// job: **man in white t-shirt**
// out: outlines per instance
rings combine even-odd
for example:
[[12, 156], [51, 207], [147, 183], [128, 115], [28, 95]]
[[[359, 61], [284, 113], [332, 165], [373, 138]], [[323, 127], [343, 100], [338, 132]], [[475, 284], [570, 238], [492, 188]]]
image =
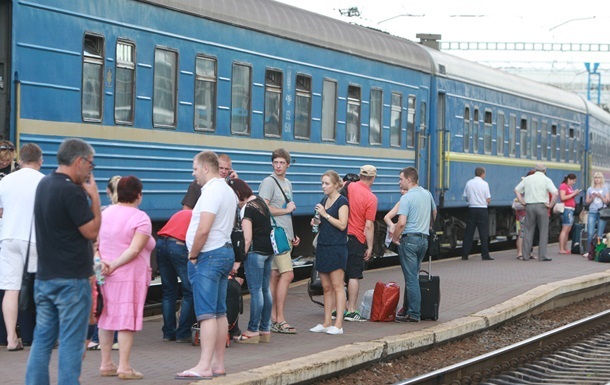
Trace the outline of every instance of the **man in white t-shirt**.
[[186, 243], [189, 253], [188, 274], [192, 287], [196, 318], [200, 323], [201, 355], [197, 365], [176, 375], [176, 379], [211, 379], [216, 376], [225, 374], [224, 355], [228, 330], [228, 323], [226, 315], [226, 297], [229, 274], [234, 267], [234, 254], [230, 238], [234, 223], [237, 204], [236, 195], [219, 173], [219, 163], [217, 155], [209, 150], [198, 154], [193, 161], [193, 175], [202, 186], [201, 195], [194, 207], [190, 224], [186, 236]]
[[484, 167], [477, 167], [475, 170], [475, 177], [471, 179], [466, 183], [463, 195], [464, 199], [468, 202], [468, 217], [466, 230], [464, 236], [462, 250], [462, 260], [468, 260], [472, 246], [475, 230], [478, 229], [481, 246], [481, 254], [482, 260], [494, 260], [489, 254], [489, 219], [488, 208], [491, 198], [489, 186], [485, 180], [486, 172]]
[[[36, 238], [33, 228], [33, 218], [35, 195], [38, 184], [44, 176], [40, 171], [43, 160], [41, 148], [35, 144], [27, 144], [22, 147], [20, 154], [21, 169], [4, 177], [0, 182], [0, 215], [4, 223], [0, 235], [2, 246], [0, 250], [0, 290], [5, 290], [2, 306], [7, 333], [7, 349], [11, 351], [22, 350], [24, 345], [18, 339], [16, 329], [18, 314], [18, 301], [25, 261], [28, 248], [28, 242], [31, 242], [29, 253], [28, 272], [36, 272], [37, 261]], [[24, 330], [24, 325], [35, 324], [32, 322], [24, 322], [22, 326], [22, 335], [33, 336], [33, 330]], [[31, 343], [31, 336], [26, 342]]]

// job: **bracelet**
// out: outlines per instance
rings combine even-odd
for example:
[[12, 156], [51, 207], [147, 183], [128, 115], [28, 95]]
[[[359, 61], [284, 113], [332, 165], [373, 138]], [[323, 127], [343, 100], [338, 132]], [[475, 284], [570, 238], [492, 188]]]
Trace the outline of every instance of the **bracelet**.
[[198, 256], [194, 257], [190, 257], [190, 255], [188, 259], [191, 260], [197, 260], [198, 258]]

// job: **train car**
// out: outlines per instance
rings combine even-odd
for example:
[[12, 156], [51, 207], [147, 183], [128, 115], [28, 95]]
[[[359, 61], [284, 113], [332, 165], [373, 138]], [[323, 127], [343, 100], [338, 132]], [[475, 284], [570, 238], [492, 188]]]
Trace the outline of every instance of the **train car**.
[[588, 152], [589, 158], [585, 165], [585, 174], [586, 178], [582, 186], [584, 190], [591, 185], [593, 172], [601, 172], [604, 176], [607, 186], [610, 186], [610, 155], [610, 133], [609, 129], [610, 125], [610, 114], [596, 105], [587, 101], [586, 105], [588, 113], [587, 115], [589, 131], [588, 140]]
[[32, 141], [43, 147], [46, 173], [55, 168], [55, 153], [64, 137], [81, 137], [96, 148], [96, 178], [101, 185], [113, 175], [136, 175], [144, 182], [144, 200], [141, 207], [159, 224], [177, 210], [191, 178], [191, 160], [200, 150], [209, 149], [230, 155], [237, 173], [255, 189], [271, 171], [270, 153], [277, 147], [286, 147], [294, 158], [287, 175], [294, 185], [295, 225], [304, 242], [294, 255], [309, 251], [309, 220], [321, 195], [319, 177], [330, 168], [342, 174], [357, 172], [362, 164], [375, 164], [379, 173], [372, 190], [378, 196], [380, 217], [399, 200], [398, 174], [403, 167], [414, 166], [420, 170], [420, 184], [434, 192], [442, 216], [437, 225], [450, 245], [458, 244], [466, 206], [461, 196], [465, 182], [472, 177], [476, 165], [486, 165], [492, 193], [492, 235], [508, 235], [512, 232], [510, 204], [512, 189], [522, 175], [538, 161], [548, 163], [550, 176], [557, 182], [566, 171], [585, 171], [587, 123], [594, 120], [602, 133], [609, 128], [602, 116], [590, 117], [583, 101], [575, 95], [447, 55], [397, 37], [342, 22], [270, 0], [99, 0], [92, 2], [61, 0], [14, 1], [0, 3], [0, 129], [19, 146]]

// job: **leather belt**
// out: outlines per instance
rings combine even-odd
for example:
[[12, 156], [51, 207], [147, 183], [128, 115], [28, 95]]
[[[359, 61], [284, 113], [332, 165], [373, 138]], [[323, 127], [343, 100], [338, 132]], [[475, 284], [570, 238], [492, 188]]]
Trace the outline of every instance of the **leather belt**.
[[180, 240], [176, 238], [169, 236], [163, 236], [166, 240], [175, 242], [176, 244], [181, 245], [185, 245], [185, 241]]
[[400, 237], [402, 238], [411, 236], [415, 237], [424, 238], [428, 238], [428, 235], [421, 233], [406, 233], [408, 234], [404, 234]]

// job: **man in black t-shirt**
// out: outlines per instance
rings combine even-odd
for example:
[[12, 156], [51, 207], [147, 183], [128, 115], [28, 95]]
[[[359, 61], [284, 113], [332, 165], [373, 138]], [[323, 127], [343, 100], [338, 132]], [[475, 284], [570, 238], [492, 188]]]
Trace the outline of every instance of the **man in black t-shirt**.
[[58, 384], [78, 384], [79, 380], [92, 298], [89, 278], [93, 273], [92, 241], [97, 238], [101, 223], [100, 198], [92, 173], [95, 166], [93, 162], [94, 149], [81, 139], [66, 139], [61, 145], [57, 153], [58, 169], [41, 180], [36, 191], [34, 210], [38, 257], [37, 280], [35, 290], [37, 316], [33, 342], [27, 366], [25, 384], [30, 385], [49, 384], [49, 359], [55, 343], [59, 341]]

